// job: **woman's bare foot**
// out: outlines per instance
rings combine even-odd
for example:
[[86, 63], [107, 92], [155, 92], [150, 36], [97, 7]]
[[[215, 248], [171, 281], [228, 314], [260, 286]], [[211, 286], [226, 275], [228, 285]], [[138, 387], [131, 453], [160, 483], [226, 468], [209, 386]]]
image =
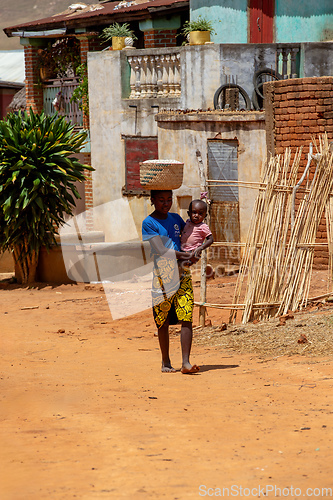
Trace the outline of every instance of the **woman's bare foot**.
[[167, 373], [175, 373], [176, 371], [171, 365], [171, 363], [164, 363], [162, 360], [162, 366], [161, 371]]
[[181, 371], [181, 373], [186, 374], [190, 374], [197, 373], [200, 369], [200, 367], [196, 365], [191, 365], [190, 363], [186, 363], [182, 366]]

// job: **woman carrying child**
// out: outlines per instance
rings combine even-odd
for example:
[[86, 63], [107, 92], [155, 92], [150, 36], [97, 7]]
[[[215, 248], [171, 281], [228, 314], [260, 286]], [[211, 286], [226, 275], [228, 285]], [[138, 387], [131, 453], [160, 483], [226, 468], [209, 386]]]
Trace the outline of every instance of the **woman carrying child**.
[[169, 212], [172, 205], [172, 190], [160, 190], [151, 192], [151, 201], [155, 208], [152, 214], [145, 218], [142, 224], [142, 235], [144, 241], [149, 241], [154, 258], [154, 273], [152, 290], [153, 308], [154, 319], [158, 330], [159, 343], [162, 356], [162, 372], [175, 372], [176, 370], [172, 367], [169, 354], [169, 325], [181, 322], [181, 335], [182, 367], [180, 371], [184, 374], [195, 373], [199, 370], [199, 366], [190, 364], [190, 354], [192, 342], [192, 323], [194, 300], [190, 269], [186, 269], [181, 274], [178, 267], [183, 262], [196, 263], [198, 259], [193, 252], [181, 252], [180, 241], [181, 232], [186, 224], [178, 214]]

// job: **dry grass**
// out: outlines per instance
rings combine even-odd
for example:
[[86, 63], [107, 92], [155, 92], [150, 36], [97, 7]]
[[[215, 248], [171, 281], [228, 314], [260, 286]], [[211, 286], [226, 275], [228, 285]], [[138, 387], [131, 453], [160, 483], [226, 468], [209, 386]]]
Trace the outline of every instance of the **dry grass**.
[[[215, 327], [195, 328], [194, 335], [194, 344], [213, 346], [241, 353], [254, 353], [262, 358], [294, 355], [321, 356], [333, 355], [333, 305], [318, 304], [307, 311], [295, 314], [293, 319], [288, 319], [284, 325], [280, 325], [279, 319], [272, 319], [255, 324], [251, 323], [244, 325], [227, 325], [227, 329], [221, 331], [221, 326]], [[307, 340], [305, 343], [297, 343], [303, 334]]]

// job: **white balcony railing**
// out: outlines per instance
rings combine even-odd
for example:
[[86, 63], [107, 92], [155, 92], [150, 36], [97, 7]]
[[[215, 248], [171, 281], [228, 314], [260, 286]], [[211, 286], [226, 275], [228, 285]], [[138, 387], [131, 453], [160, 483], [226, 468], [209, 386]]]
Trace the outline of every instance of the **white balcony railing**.
[[164, 53], [152, 54], [142, 53], [142, 51], [138, 54], [126, 56], [131, 70], [130, 75], [130, 99], [157, 98], [178, 98], [181, 94], [180, 57], [179, 49], [167, 49]]
[[299, 63], [298, 59], [300, 54], [301, 44], [277, 44], [276, 53], [276, 70], [284, 79], [295, 78], [299, 78]]

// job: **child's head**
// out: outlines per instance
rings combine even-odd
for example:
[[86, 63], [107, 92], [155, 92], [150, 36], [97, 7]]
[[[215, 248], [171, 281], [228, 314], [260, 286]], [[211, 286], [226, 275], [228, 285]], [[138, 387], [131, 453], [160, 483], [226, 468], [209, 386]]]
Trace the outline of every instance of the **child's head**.
[[192, 223], [197, 224], [201, 223], [203, 221], [207, 214], [207, 204], [202, 200], [193, 200], [190, 204], [188, 214]]

